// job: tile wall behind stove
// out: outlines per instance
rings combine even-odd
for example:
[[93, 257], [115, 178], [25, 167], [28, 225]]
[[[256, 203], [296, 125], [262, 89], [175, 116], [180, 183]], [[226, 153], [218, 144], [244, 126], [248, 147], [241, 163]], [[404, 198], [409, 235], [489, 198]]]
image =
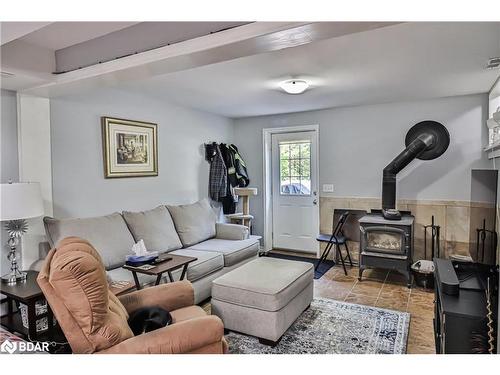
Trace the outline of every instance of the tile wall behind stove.
[[[441, 227], [440, 239], [441, 257], [447, 257], [452, 254], [469, 255], [469, 241], [471, 220], [473, 224], [480, 222], [482, 217], [495, 215], [495, 210], [477, 202], [461, 201], [429, 200], [398, 200], [397, 208], [401, 210], [408, 210], [415, 216], [414, 249], [414, 260], [424, 259], [424, 225], [431, 225], [431, 218], [433, 214], [437, 225]], [[381, 208], [381, 199], [377, 198], [343, 197], [320, 197], [320, 229], [322, 233], [331, 233], [333, 210], [343, 208], [368, 210]], [[357, 259], [359, 244], [352, 241], [349, 245], [352, 257]], [[428, 243], [427, 259], [430, 259], [430, 241]], [[428, 239], [431, 234], [428, 230]]]

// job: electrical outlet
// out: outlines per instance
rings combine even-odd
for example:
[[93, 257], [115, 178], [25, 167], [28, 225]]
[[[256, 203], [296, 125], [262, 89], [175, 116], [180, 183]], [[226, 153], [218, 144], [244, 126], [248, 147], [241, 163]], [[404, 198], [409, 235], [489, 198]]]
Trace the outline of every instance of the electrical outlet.
[[322, 187], [323, 192], [332, 192], [334, 191], [334, 187], [333, 184], [323, 184], [323, 189]]

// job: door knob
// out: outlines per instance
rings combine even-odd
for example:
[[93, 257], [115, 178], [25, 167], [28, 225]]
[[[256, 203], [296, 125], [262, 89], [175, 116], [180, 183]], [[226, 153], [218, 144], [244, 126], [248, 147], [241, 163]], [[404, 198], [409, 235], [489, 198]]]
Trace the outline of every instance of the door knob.
[[313, 202], [314, 205], [317, 205], [317, 199], [314, 199]]

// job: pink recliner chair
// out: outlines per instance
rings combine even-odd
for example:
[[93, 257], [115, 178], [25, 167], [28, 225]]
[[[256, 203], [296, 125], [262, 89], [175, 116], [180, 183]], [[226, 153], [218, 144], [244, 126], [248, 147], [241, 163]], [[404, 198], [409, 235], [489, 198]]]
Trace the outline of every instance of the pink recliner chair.
[[[74, 353], [91, 353], [138, 354], [151, 353], [164, 354], [187, 353], [212, 353], [221, 354], [227, 352], [227, 344], [223, 336], [224, 330], [222, 321], [217, 316], [207, 316], [203, 309], [195, 305], [193, 288], [189, 281], [181, 281], [147, 288], [117, 297], [109, 291], [104, 267], [97, 251], [85, 240], [75, 237], [68, 237], [63, 240], [48, 254], [37, 280], [48, 302]], [[144, 306], [159, 306], [169, 311], [174, 321], [169, 326], [136, 336], [132, 332], [127, 323], [129, 313]]]

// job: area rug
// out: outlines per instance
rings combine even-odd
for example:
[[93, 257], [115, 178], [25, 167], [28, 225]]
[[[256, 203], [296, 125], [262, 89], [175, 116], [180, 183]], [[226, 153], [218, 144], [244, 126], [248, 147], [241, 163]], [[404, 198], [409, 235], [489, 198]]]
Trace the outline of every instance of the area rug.
[[[282, 259], [299, 261], [311, 263], [316, 267], [316, 265], [319, 259], [305, 257], [289, 255], [282, 254], [276, 253], [267, 253], [267, 255], [265, 256]], [[331, 260], [324, 260], [320, 265], [317, 270], [315, 269], [314, 279], [319, 279], [336, 264]]]
[[315, 298], [311, 304], [310, 308], [303, 313], [285, 333], [279, 343], [274, 348], [266, 345], [260, 344], [257, 338], [233, 332], [229, 333], [226, 337], [229, 343], [230, 353], [239, 354], [402, 354], [406, 353], [406, 349], [410, 318], [410, 314], [402, 312], [320, 298]]

